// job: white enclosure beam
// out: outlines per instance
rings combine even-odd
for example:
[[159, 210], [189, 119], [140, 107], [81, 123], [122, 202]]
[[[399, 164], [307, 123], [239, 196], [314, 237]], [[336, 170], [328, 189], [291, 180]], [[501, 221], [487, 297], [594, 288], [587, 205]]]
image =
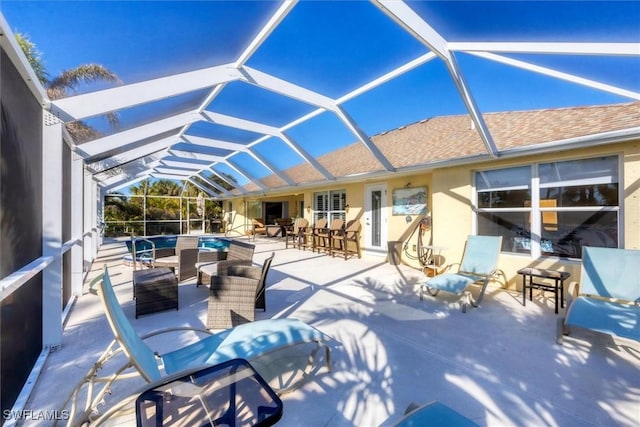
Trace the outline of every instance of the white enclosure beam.
[[280, 138], [291, 148], [299, 155], [308, 163], [313, 167], [328, 180], [335, 180], [335, 177], [323, 166], [318, 162], [316, 158], [311, 155], [301, 146], [297, 143], [289, 136], [283, 132], [280, 134]]
[[202, 160], [211, 162], [215, 162], [224, 161], [226, 158], [226, 156], [220, 156], [207, 154], [196, 152], [190, 152], [183, 150], [177, 150], [173, 149], [168, 152], [172, 155], [178, 158], [185, 159], [187, 161], [191, 159], [198, 160]]
[[287, 185], [294, 186], [296, 185], [290, 178], [283, 173], [278, 170], [274, 165], [262, 156], [253, 150], [246, 152], [266, 168], [285, 182]]
[[391, 0], [374, 0], [374, 3], [386, 14], [394, 20], [407, 31], [423, 43], [431, 50], [445, 61], [448, 61], [451, 57], [446, 40], [420, 16], [403, 1]]
[[275, 127], [256, 122], [214, 112], [204, 111], [202, 114], [206, 119], [212, 123], [243, 130], [250, 131], [256, 133], [277, 136], [279, 135], [279, 129]]
[[139, 141], [176, 129], [180, 128], [188, 124], [202, 120], [202, 118], [198, 113], [192, 112], [187, 112], [134, 128], [78, 145], [76, 151], [86, 158], [94, 157], [131, 143]]
[[241, 175], [254, 184], [259, 188], [264, 191], [266, 188], [259, 180], [254, 177], [248, 172], [228, 159], [224, 161], [224, 163]]
[[498, 150], [486, 124], [465, 81], [462, 73], [453, 54], [449, 50], [446, 40], [441, 36], [404, 2], [385, 0], [376, 1], [385, 13], [391, 17], [419, 41], [436, 53], [445, 63], [460, 95], [490, 156], [498, 157]]
[[355, 122], [341, 106], [336, 110], [336, 114], [345, 125], [367, 149], [383, 167], [386, 170], [392, 172], [396, 170], [391, 163], [371, 140], [367, 134], [359, 128]]
[[229, 180], [229, 178], [214, 169], [212, 168], [214, 167], [209, 167], [209, 168], [201, 172], [199, 176], [200, 178], [204, 178], [201, 174], [205, 172], [209, 172], [216, 176], [221, 180], [226, 183], [230, 186], [239, 191], [244, 192], [238, 183]]
[[604, 43], [564, 42], [560, 43], [556, 42], [448, 42], [449, 50], [456, 51], [475, 52], [473, 51], [486, 52], [515, 53], [548, 54], [591, 55], [640, 56], [640, 43]]
[[188, 135], [183, 135], [182, 138], [185, 142], [197, 145], [233, 151], [243, 151], [247, 150], [247, 146], [243, 144], [227, 141], [208, 138], [196, 136]]
[[231, 196], [231, 193], [223, 187], [217, 183], [211, 180], [204, 176], [200, 175], [196, 175], [190, 179], [194, 179], [202, 181], [208, 185], [209, 185], [217, 190], [222, 194], [226, 196]]
[[433, 52], [429, 52], [381, 76], [337, 99], [336, 102], [340, 105], [375, 88], [392, 80], [436, 58], [436, 56]]
[[86, 163], [90, 169], [96, 173], [127, 163], [134, 160], [139, 159], [164, 150], [168, 153], [167, 148], [178, 142], [175, 135], [134, 148], [127, 150], [122, 153], [92, 162], [90, 160]]
[[172, 174], [187, 177], [194, 175], [194, 171], [192, 170], [188, 170], [176, 168], [171, 168], [159, 166], [158, 166], [153, 169], [153, 173], [158, 172], [156, 173], [167, 174]]
[[585, 86], [622, 96], [637, 100], [640, 100], [640, 93], [631, 91], [596, 81], [580, 77], [570, 74], [558, 71], [545, 67], [539, 66], [522, 61], [486, 52], [469, 52], [472, 54], [487, 59], [527, 70]]
[[249, 83], [255, 84], [262, 88], [308, 104], [329, 110], [334, 110], [336, 105], [334, 100], [330, 98], [312, 91], [289, 82], [275, 77], [252, 68], [245, 66], [241, 70]]
[[152, 172], [151, 175], [153, 178], [162, 179], [167, 179], [171, 180], [184, 181], [188, 179], [188, 177], [182, 175], [178, 175], [167, 173]]
[[213, 197], [219, 197], [219, 195], [211, 191], [211, 190], [195, 180], [191, 178], [187, 179], [188, 182], [205, 192], [208, 196]]
[[149, 165], [149, 170], [144, 170], [134, 174], [133, 175], [129, 174], [118, 174], [105, 179], [99, 180], [97, 176], [95, 176], [101, 186], [106, 188], [110, 188], [113, 184], [118, 184], [127, 180], [131, 180], [135, 178], [149, 174], [153, 166]]
[[70, 97], [58, 100], [52, 102], [51, 109], [52, 113], [65, 121], [78, 120], [107, 113], [166, 98], [214, 86], [221, 83], [241, 79], [242, 75], [237, 68], [230, 64], [217, 66], [136, 83]]
[[160, 163], [164, 166], [178, 168], [189, 169], [194, 171], [198, 171], [207, 168], [208, 164], [192, 162], [187, 161], [189, 160], [182, 161], [178, 160], [174, 158], [174, 159], [170, 160], [166, 159], [162, 159]]
[[266, 41], [269, 36], [278, 26], [282, 21], [294, 7], [298, 1], [286, 0], [280, 6], [263, 27], [255, 38], [251, 41], [249, 45], [239, 56], [235, 64], [238, 68], [245, 64], [246, 62], [261, 45]]
[[149, 175], [150, 174], [146, 173], [141, 176], [131, 179], [127, 179], [122, 182], [109, 186], [105, 186], [103, 190], [110, 192], [115, 192], [120, 189], [126, 187], [130, 186], [140, 181], [147, 179]]

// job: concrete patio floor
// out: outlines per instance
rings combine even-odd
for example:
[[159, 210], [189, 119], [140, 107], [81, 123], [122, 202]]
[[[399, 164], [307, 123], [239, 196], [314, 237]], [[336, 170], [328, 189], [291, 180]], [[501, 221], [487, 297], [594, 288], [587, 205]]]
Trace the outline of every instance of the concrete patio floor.
[[[481, 307], [462, 314], [456, 297], [442, 294], [420, 301], [416, 290], [425, 277], [412, 267], [389, 265], [383, 258], [343, 259], [286, 247], [277, 239], [257, 238], [254, 262], [259, 264], [274, 251], [276, 255], [267, 282], [267, 311], [257, 311], [257, 318], [297, 317], [331, 336], [332, 370], [321, 369], [294, 392], [283, 395], [284, 411], [280, 426], [378, 426], [398, 419], [411, 402], [441, 401], [479, 424], [491, 426], [640, 426], [640, 347], [638, 343], [582, 332], [566, 339], [562, 347], [555, 343], [556, 318], [551, 294], [534, 293], [534, 300], [523, 307], [521, 293], [490, 285]], [[67, 394], [97, 359], [113, 338], [99, 301], [85, 286], [85, 293], [79, 297], [65, 326], [63, 346], [48, 358], [25, 409], [36, 411], [59, 409]], [[87, 284], [107, 264], [122, 306], [139, 333], [181, 325], [205, 327], [208, 288], [195, 288], [195, 278], [180, 284], [180, 309], [134, 318], [131, 288], [131, 269], [120, 262], [126, 251], [124, 243], [111, 241], [103, 245], [87, 279]], [[118, 400], [116, 391], [106, 399], [109, 405]], [[44, 421], [23, 423], [26, 425], [48, 425]], [[178, 344], [174, 341], [155, 343], [161, 346]], [[122, 394], [136, 389], [127, 385]]]

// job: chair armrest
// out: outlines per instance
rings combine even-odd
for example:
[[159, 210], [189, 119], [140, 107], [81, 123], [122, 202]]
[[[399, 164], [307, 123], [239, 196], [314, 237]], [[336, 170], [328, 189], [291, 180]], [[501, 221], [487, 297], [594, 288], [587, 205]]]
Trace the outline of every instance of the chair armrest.
[[230, 265], [227, 270], [227, 276], [233, 276], [249, 278], [259, 280], [261, 276], [262, 272], [262, 268], [245, 265]]
[[214, 262], [224, 260], [228, 257], [228, 252], [220, 251], [199, 251], [198, 255], [197, 262], [201, 263], [206, 262]]
[[567, 310], [575, 298], [577, 298], [579, 290], [579, 283], [576, 281], [572, 281], [569, 285], [567, 292], [566, 299], [566, 304]]
[[217, 263], [217, 276], [227, 276], [229, 267], [234, 266], [252, 266], [252, 260], [249, 259], [245, 260], [222, 260]]

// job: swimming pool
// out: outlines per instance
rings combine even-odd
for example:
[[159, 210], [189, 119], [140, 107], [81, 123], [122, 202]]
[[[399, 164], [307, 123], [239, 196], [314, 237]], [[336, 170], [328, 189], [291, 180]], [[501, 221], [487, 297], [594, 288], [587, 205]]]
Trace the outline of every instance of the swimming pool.
[[[160, 236], [152, 236], [135, 238], [136, 258], [140, 262], [148, 262], [152, 261], [152, 246], [155, 246], [155, 249], [168, 248], [175, 248], [178, 235], [162, 235]], [[231, 243], [228, 239], [212, 236], [199, 236], [198, 241], [198, 246], [201, 250], [214, 251], [226, 251]], [[134, 239], [131, 239], [126, 242], [128, 254], [123, 257], [123, 262], [128, 265], [132, 264], [133, 255], [132, 254], [132, 248]]]

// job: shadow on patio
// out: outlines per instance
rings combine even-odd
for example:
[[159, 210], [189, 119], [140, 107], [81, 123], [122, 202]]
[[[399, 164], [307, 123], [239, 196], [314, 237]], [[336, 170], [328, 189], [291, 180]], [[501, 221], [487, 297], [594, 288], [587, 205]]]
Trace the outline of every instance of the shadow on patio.
[[[284, 411], [280, 426], [376, 426], [398, 418], [410, 402], [440, 401], [482, 425], [629, 425], [637, 425], [640, 400], [640, 349], [634, 344], [585, 333], [570, 339], [561, 347], [555, 343], [555, 316], [551, 301], [539, 298], [523, 308], [520, 293], [490, 286], [481, 307], [462, 314], [456, 297], [443, 294], [420, 301], [415, 291], [424, 278], [421, 273], [403, 265], [393, 266], [378, 258], [344, 261], [313, 253], [284, 248], [284, 243], [271, 239], [257, 239], [254, 260], [258, 265], [275, 250], [276, 256], [268, 278], [267, 310], [256, 314], [257, 318], [295, 317], [313, 325], [335, 339], [331, 344], [333, 365], [332, 371], [321, 370], [295, 391], [283, 396]], [[79, 298], [66, 327], [63, 347], [51, 355], [27, 408], [33, 410], [56, 409], [74, 384], [89, 368], [112, 338], [97, 297], [88, 292]], [[139, 334], [168, 326], [185, 325], [201, 327], [205, 324], [208, 290], [191, 280], [180, 285], [180, 309], [134, 318], [131, 294], [131, 268], [122, 266], [117, 255], [123, 249], [106, 244], [100, 254], [106, 254], [116, 290], [123, 307]], [[150, 342], [151, 346], [161, 351], [192, 340], [195, 336], [183, 335], [170, 342]], [[142, 384], [141, 380], [114, 388], [114, 395], [107, 398], [108, 404]], [[98, 274], [105, 260], [99, 257], [88, 277]]]

